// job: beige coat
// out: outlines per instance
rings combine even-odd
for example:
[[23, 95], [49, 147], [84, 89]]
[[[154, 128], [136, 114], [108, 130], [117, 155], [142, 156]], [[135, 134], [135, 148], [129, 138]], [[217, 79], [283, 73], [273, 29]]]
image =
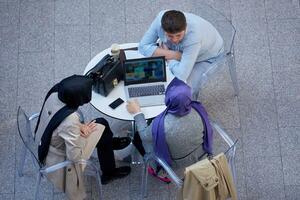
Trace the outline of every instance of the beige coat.
[[[46, 166], [50, 166], [66, 160], [77, 161], [83, 159], [89, 159], [105, 128], [103, 125], [98, 124], [95, 131], [87, 138], [80, 136], [80, 114], [76, 112], [67, 117], [54, 131], [51, 140], [49, 151], [46, 160]], [[48, 179], [55, 185], [55, 187], [65, 192], [69, 199], [84, 199], [86, 195], [84, 186], [83, 175], [84, 166], [75, 165], [57, 171], [48, 175]], [[48, 99], [43, 110], [37, 136], [38, 141], [40, 141], [41, 136], [52, 117], [64, 104], [58, 100], [57, 93], [53, 93]]]
[[178, 194], [178, 200], [224, 200], [230, 197], [233, 200], [237, 200], [237, 195], [232, 176], [225, 155], [222, 153], [213, 158], [211, 161], [205, 159], [194, 164], [186, 168], [185, 173], [184, 185], [181, 189]]

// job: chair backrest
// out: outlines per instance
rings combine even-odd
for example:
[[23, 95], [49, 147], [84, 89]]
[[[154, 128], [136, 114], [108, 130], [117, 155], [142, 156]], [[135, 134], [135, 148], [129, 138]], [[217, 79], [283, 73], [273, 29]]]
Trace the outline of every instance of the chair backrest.
[[195, 4], [200, 4], [198, 5], [193, 6], [193, 8], [189, 11], [203, 18], [211, 23], [218, 31], [222, 37], [224, 41], [224, 45], [225, 53], [228, 53], [233, 51], [233, 44], [236, 32], [236, 30], [231, 21], [230, 17], [228, 13], [223, 13], [220, 11], [205, 3], [202, 2], [204, 1], [200, 1]]
[[[163, 160], [159, 158], [152, 153], [150, 154], [146, 154], [144, 157], [145, 164], [144, 165], [142, 184], [142, 196], [145, 197], [147, 196], [147, 177], [146, 168], [148, 164], [149, 164], [151, 160], [154, 160], [162, 166], [168, 174], [171, 179], [172, 182], [180, 189], [183, 185], [183, 181], [179, 175], [175, 173], [175, 171]], [[229, 166], [231, 170], [234, 182], [235, 184], [236, 182], [235, 161], [235, 155], [237, 140], [233, 141], [230, 137], [217, 123], [213, 122], [211, 122], [212, 125], [214, 129], [214, 134], [217, 134], [222, 137], [220, 138], [225, 141], [227, 147], [226, 148], [223, 152], [224, 152], [227, 158]], [[214, 146], [219, 144], [214, 144]]]
[[21, 107], [19, 107], [18, 110], [17, 118], [17, 122], [18, 132], [21, 139], [23, 143], [26, 148], [31, 154], [32, 156], [35, 160], [38, 165], [41, 166], [40, 162], [38, 160], [38, 147], [34, 140], [34, 136], [32, 130], [29, 118]]

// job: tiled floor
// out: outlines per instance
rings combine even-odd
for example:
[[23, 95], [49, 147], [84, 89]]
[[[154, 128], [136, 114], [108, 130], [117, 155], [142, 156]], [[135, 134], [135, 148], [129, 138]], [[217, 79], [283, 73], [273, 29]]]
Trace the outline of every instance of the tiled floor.
[[[237, 30], [235, 45], [235, 55], [240, 94], [235, 98], [227, 71], [211, 80], [202, 92], [200, 100], [204, 103], [211, 116], [220, 122], [234, 138], [239, 138], [237, 161], [239, 199], [257, 200], [300, 199], [300, 55], [300, 0], [153, 0], [140, 1], [136, 0], [114, 0], [110, 1], [94, 0], [0, 0], [0, 118], [0, 199], [32, 199], [35, 179], [30, 162], [26, 163], [25, 177], [18, 177], [16, 170], [20, 141], [16, 132], [16, 116], [17, 106], [21, 105], [29, 114], [39, 111], [45, 92], [56, 82], [68, 75], [82, 73], [88, 61], [100, 51], [114, 43], [138, 42], [158, 11], [167, 7], [192, 12], [213, 21], [222, 21], [221, 16], [206, 11], [204, 1], [231, 19]], [[103, 187], [105, 199], [139, 199], [140, 167], [135, 165], [130, 176]], [[172, 185], [163, 185], [150, 178], [150, 194], [148, 199], [175, 199], [176, 191]], [[41, 193], [41, 199], [51, 199], [51, 187], [46, 184]], [[85, 106], [84, 110], [90, 119], [100, 114], [90, 106]], [[92, 186], [89, 190], [90, 198], [96, 198], [95, 181], [90, 179]], [[116, 131], [124, 124], [115, 120], [110, 120]], [[62, 194], [55, 192], [54, 199], [64, 199]]]

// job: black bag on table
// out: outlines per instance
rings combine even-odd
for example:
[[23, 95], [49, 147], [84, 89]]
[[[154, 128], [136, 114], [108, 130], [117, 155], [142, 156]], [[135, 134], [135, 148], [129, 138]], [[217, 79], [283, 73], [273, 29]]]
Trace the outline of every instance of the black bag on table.
[[124, 74], [123, 66], [121, 62], [119, 60], [115, 61], [111, 55], [108, 54], [102, 58], [97, 64], [97, 65], [85, 74], [93, 79], [93, 90], [98, 93], [104, 96], [106, 96], [112, 91], [114, 87], [116, 87], [120, 80], [123, 80]]

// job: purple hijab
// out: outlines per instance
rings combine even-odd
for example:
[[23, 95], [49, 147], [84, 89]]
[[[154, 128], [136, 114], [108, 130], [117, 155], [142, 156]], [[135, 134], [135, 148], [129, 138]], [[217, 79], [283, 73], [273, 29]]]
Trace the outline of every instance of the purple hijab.
[[163, 159], [170, 165], [172, 161], [166, 141], [165, 133], [164, 128], [164, 119], [167, 114], [170, 113], [174, 115], [182, 117], [190, 113], [192, 108], [196, 110], [201, 117], [203, 124], [204, 129], [203, 144], [203, 150], [211, 155], [212, 151], [212, 147], [213, 131], [211, 126], [209, 122], [208, 115], [205, 109], [200, 102], [194, 101], [191, 100], [191, 88], [186, 84], [182, 81], [176, 78], [174, 78], [167, 87], [165, 97], [165, 104], [167, 108], [153, 120], [152, 127], [153, 144], [155, 155]]

